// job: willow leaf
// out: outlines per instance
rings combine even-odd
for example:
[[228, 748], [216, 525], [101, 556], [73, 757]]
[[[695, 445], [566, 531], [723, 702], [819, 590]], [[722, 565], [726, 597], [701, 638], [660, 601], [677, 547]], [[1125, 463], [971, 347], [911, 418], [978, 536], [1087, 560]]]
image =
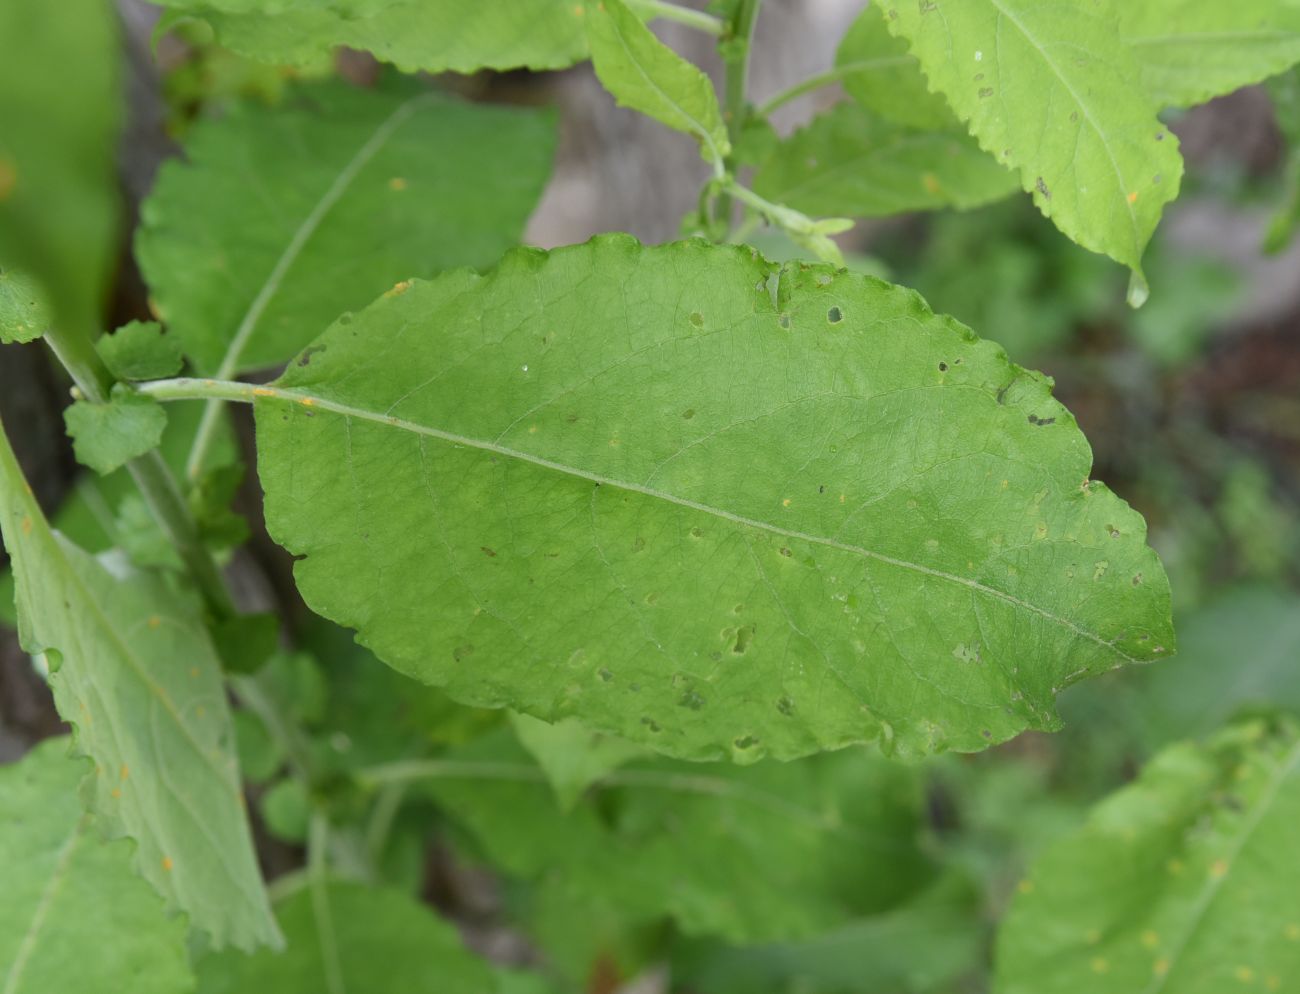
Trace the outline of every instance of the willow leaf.
[[94, 759], [96, 770], [83, 787], [88, 804], [111, 832], [136, 840], [135, 869], [218, 945], [229, 942], [244, 947], [279, 939], [262, 886], [245, 815], [220, 665], [203, 626], [176, 591], [150, 575], [114, 569], [53, 533], [28, 489], [6, 440], [0, 435], [0, 531], [15, 568], [20, 639], [27, 652], [47, 655], [51, 666], [50, 682], [60, 715], [75, 726], [78, 750]]
[[811, 214], [869, 217], [943, 207], [972, 208], [1009, 195], [1019, 190], [1018, 178], [981, 150], [959, 127], [944, 131], [920, 131], [876, 118], [857, 106], [845, 102], [818, 116], [806, 127], [782, 142], [761, 167], [754, 179], [754, 189], [766, 198]]
[[468, 106], [414, 85], [371, 92], [332, 84], [299, 90], [282, 108], [240, 107], [228, 117], [196, 127], [186, 149], [187, 160], [167, 163], [144, 209], [136, 250], [159, 312], [201, 371], [226, 375], [283, 363], [343, 311], [363, 305], [396, 281], [458, 265], [487, 266], [518, 239], [549, 172], [555, 132], [548, 116], [529, 111]]
[[1140, 259], [1166, 204], [1176, 197], [1183, 168], [1175, 137], [1156, 119], [1157, 103], [1143, 91], [1139, 64], [1121, 40], [1111, 0], [1070, 0], [1046, 5], [1035, 0], [927, 0], [919, 3], [890, 1], [884, 7], [889, 30], [908, 39], [934, 89], [942, 93], [985, 150], [1020, 174], [1022, 186], [1059, 229], [1083, 247], [1107, 255], [1134, 271], [1134, 303], [1147, 296]]
[[7, 994], [48, 994], [52, 992], [129, 990], [135, 994], [180, 994], [194, 989], [186, 947], [186, 923], [165, 915], [162, 900], [132, 872], [130, 846], [125, 841], [102, 842], [77, 799], [77, 785], [83, 774], [82, 765], [67, 758], [68, 739], [56, 738], [38, 745], [17, 764], [0, 769], [0, 874], [5, 882], [5, 899], [0, 904], [0, 989]]
[[915, 293], [824, 266], [771, 265], [750, 249], [687, 242], [648, 249], [622, 235], [552, 252], [515, 251], [487, 278], [463, 271], [398, 287], [366, 311], [340, 320], [273, 385], [255, 391], [268, 528], [296, 556], [296, 582], [313, 609], [350, 628], [383, 660], [469, 704], [512, 707], [551, 721], [567, 716], [680, 757], [790, 757], [871, 739], [907, 752], [982, 748], [1027, 728], [1054, 728], [1053, 694], [1072, 681], [1171, 650], [1167, 583], [1139, 516], [1100, 485], [1088, 483], [1089, 447], [1043, 377], [1011, 365], [1001, 349], [929, 310]]
[[1219, 0], [1154, 0], [1150, 2], [1118, 4], [1121, 32], [1141, 67], [1144, 88], [1163, 106], [1188, 107], [1283, 72], [1300, 61], [1300, 4], [1293, 0], [1237, 0], [1229, 4]]
[[1055, 845], [1037, 862], [1003, 924], [999, 940], [996, 990], [1001, 994], [1215, 994], [1231, 990], [1290, 991], [1300, 982], [1300, 874], [1293, 858], [1295, 826], [1300, 818], [1300, 741], [1293, 723], [1253, 721], [1226, 729], [1204, 745], [1183, 744], [1170, 747], [1149, 763], [1137, 781], [1096, 806], [1085, 828]]

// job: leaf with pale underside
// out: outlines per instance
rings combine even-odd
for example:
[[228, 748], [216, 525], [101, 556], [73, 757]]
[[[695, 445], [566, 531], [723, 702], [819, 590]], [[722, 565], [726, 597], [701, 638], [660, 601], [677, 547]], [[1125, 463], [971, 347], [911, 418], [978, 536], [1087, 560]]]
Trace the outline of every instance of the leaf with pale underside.
[[758, 170], [753, 182], [755, 191], [767, 198], [810, 214], [870, 217], [946, 207], [973, 208], [1019, 191], [1018, 178], [981, 150], [959, 127], [945, 131], [922, 131], [887, 122], [848, 102], [818, 116], [806, 127], [782, 142]]
[[45, 653], [50, 662], [50, 683], [60, 715], [76, 727], [76, 747], [94, 760], [95, 770], [83, 787], [86, 802], [112, 835], [127, 835], [135, 841], [135, 869], [217, 945], [231, 943], [243, 947], [277, 942], [278, 934], [265, 897], [245, 815], [220, 664], [200, 620], [185, 600], [160, 579], [93, 558], [52, 531], [27, 487], [6, 440], [0, 434], [0, 532], [14, 565], [21, 645], [31, 654]]
[[145, 206], [136, 251], [160, 315], [202, 372], [227, 375], [283, 363], [342, 312], [363, 305], [397, 281], [459, 265], [487, 266], [518, 239], [548, 176], [555, 132], [549, 116], [532, 111], [466, 105], [412, 84], [370, 92], [339, 84], [298, 89], [279, 109], [245, 106], [195, 129], [186, 147], [187, 160], [167, 164]]
[[162, 900], [131, 869], [131, 846], [124, 841], [104, 842], [77, 800], [77, 785], [85, 772], [82, 763], [69, 759], [66, 737], [44, 741], [18, 763], [0, 769], [0, 879], [4, 879], [4, 900], [0, 902], [0, 989], [7, 994], [54, 994], [58, 992], [129, 991], [133, 994], [182, 994], [194, 988], [186, 948], [186, 927], [182, 918], [165, 916]]
[[1143, 86], [1162, 106], [1188, 107], [1264, 80], [1300, 62], [1300, 4], [1293, 0], [1149, 0], [1117, 4], [1122, 35], [1140, 66]]
[[886, 119], [905, 126], [925, 130], [952, 130], [959, 122], [940, 94], [932, 92], [916, 58], [909, 53], [906, 41], [890, 34], [874, 2], [858, 15], [838, 47], [835, 61], [836, 69], [845, 74], [842, 80], [843, 89], [865, 108]]
[[475, 0], [335, 0], [330, 4], [276, 3], [270, 0], [157, 0], [177, 14], [192, 14], [210, 22], [222, 44], [246, 56], [274, 63], [316, 63], [340, 46], [368, 51], [408, 72], [473, 72], [483, 69], [564, 69], [587, 56], [584, 21], [588, 5], [584, 0], [510, 0], [506, 2]]
[[1290, 719], [1270, 723], [1259, 719], [1226, 728], [1203, 745], [1182, 744], [1169, 747], [1146, 766], [1139, 778], [1095, 807], [1085, 827], [1052, 847], [1036, 862], [1003, 923], [999, 937], [995, 991], [1002, 994], [1214, 994], [1232, 990], [1290, 991], [1300, 984], [1300, 876], [1294, 858], [1295, 826], [1300, 820], [1300, 739]]
[[713, 84], [700, 69], [680, 56], [659, 40], [621, 0], [603, 0], [588, 15], [588, 34], [595, 74], [620, 105], [643, 113], [674, 129], [696, 136], [706, 159], [719, 165], [730, 152], [728, 133]]
[[1043, 377], [1012, 365], [1000, 348], [928, 309], [916, 293], [825, 266], [772, 265], [752, 250], [690, 241], [650, 249], [623, 235], [551, 252], [514, 251], [487, 278], [463, 271], [408, 286], [335, 325], [256, 398], [260, 472], [270, 533], [297, 557], [296, 582], [312, 609], [350, 628], [387, 663], [470, 704], [513, 707], [549, 721], [569, 717], [683, 758], [794, 756], [872, 739], [904, 753], [979, 749], [1029, 728], [1055, 728], [1054, 693], [1083, 677], [1172, 651], [1167, 582], [1137, 513], [1089, 478], [1090, 449]]
[[1130, 299], [1138, 304], [1148, 295], [1140, 259], [1166, 204], [1176, 197], [1183, 169], [1175, 137], [1157, 120], [1158, 103], [1144, 90], [1139, 63], [1121, 39], [1112, 1], [1072, 0], [1047, 5], [1034, 0], [928, 0], [919, 3], [888, 0], [882, 10], [892, 33], [907, 38], [933, 88], [942, 93], [985, 150], [1016, 172], [1042, 213], [1073, 241], [1130, 267], [1135, 277]]

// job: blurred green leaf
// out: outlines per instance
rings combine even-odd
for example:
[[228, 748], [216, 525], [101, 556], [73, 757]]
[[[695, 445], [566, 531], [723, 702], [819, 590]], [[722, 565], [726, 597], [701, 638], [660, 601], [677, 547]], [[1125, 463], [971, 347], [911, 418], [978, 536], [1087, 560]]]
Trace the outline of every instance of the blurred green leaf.
[[546, 775], [563, 810], [571, 810], [583, 793], [606, 774], [632, 759], [646, 755], [645, 747], [615, 737], [591, 731], [574, 719], [563, 720], [552, 724], [527, 715], [512, 712], [510, 717], [516, 735]]
[[18, 271], [0, 269], [0, 343], [25, 343], [40, 337], [50, 326], [52, 320], [50, 308], [45, 299], [45, 292], [34, 278]]
[[932, 91], [917, 59], [910, 54], [907, 41], [890, 35], [877, 3], [870, 3], [855, 20], [838, 47], [835, 62], [837, 69], [847, 73], [841, 81], [845, 91], [865, 108], [882, 118], [912, 129], [954, 132], [961, 128], [960, 123], [941, 94]]

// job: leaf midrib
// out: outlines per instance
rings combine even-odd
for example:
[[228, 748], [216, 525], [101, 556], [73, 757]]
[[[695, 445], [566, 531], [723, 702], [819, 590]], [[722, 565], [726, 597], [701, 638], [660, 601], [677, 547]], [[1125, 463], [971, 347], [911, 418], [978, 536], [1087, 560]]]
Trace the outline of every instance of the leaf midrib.
[[86, 826], [86, 815], [76, 821], [72, 830], [60, 846], [53, 871], [42, 892], [32, 916], [30, 924], [21, 941], [6, 978], [2, 994], [16, 994], [20, 982], [51, 907], [66, 878], [72, 858]]
[[288, 401], [312, 410], [322, 410], [351, 419], [356, 419], [512, 459], [599, 485], [612, 487], [702, 513], [748, 528], [862, 557], [884, 564], [955, 584], [1037, 615], [1113, 653], [1128, 663], [1137, 663], [1137, 659], [1117, 648], [1114, 640], [1108, 640], [1066, 618], [1013, 595], [962, 576], [822, 536], [789, 529], [647, 486], [606, 476], [492, 442], [438, 429], [430, 426], [356, 407], [299, 389], [280, 387], [249, 387], [245, 392], [248, 399]]

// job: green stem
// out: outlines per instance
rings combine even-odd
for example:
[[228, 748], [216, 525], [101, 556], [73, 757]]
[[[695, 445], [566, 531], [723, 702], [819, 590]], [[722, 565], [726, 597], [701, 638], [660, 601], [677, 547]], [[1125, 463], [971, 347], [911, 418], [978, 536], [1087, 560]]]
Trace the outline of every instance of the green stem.
[[907, 60], [900, 58], [886, 58], [884, 59], [862, 60], [844, 64], [809, 78], [772, 97], [759, 108], [758, 113], [764, 117], [768, 117], [778, 108], [808, 93], [840, 81], [855, 74], [874, 69], [905, 64]]
[[[763, 0], [739, 0], [720, 47], [724, 62], [724, 117], [733, 151], [724, 163], [725, 173], [734, 175], [737, 165], [734, 151], [739, 145], [748, 105], [748, 74], [754, 28]], [[726, 190], [718, 197], [715, 215], [730, 229], [732, 202]]]
[[[235, 614], [233, 603], [215, 562], [202, 543], [197, 526], [169, 469], [156, 450], [128, 462], [127, 468], [155, 518], [166, 532], [203, 596], [212, 615], [218, 620], [228, 619]], [[107, 402], [114, 380], [87, 336], [68, 333], [60, 329], [49, 329], [44, 337], [56, 356], [68, 371], [81, 394], [91, 403]]]
[[319, 811], [312, 814], [309, 830], [307, 874], [310, 887], [312, 908], [328, 994], [347, 994], [341, 966], [328, 892], [328, 851], [330, 828], [327, 817]]
[[628, 5], [644, 18], [660, 18], [680, 23], [716, 37], [722, 35], [726, 27], [721, 19], [708, 14], [661, 0], [629, 0]]

